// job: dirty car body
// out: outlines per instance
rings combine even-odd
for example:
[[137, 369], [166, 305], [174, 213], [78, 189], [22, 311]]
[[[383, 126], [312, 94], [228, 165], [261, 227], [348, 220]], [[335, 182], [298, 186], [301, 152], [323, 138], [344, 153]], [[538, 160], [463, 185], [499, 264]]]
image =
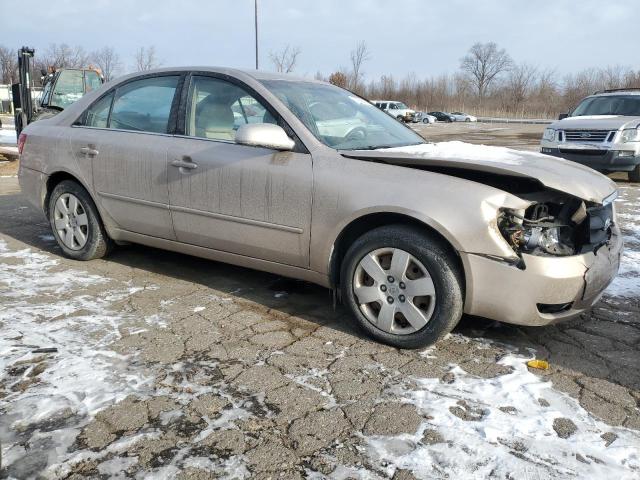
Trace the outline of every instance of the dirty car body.
[[[126, 76], [86, 96], [53, 118], [37, 122], [26, 128], [19, 175], [23, 191], [49, 217], [55, 235], [67, 255], [82, 259], [82, 240], [101, 235], [116, 243], [132, 242], [267, 271], [337, 289], [350, 305], [360, 324], [375, 338], [409, 348], [435, 341], [452, 328], [462, 312], [522, 325], [543, 325], [576, 316], [594, 304], [617, 272], [622, 245], [613, 202], [617, 191], [613, 182], [589, 168], [543, 155], [488, 147], [474, 147], [455, 142], [447, 148], [430, 144], [362, 98], [329, 84], [277, 75], [220, 68], [170, 68]], [[320, 103], [325, 117], [358, 124], [356, 129], [327, 128], [308, 106]], [[81, 227], [93, 207], [104, 230]], [[459, 290], [460, 312], [448, 291]], [[446, 326], [434, 327], [444, 315]], [[250, 109], [251, 120], [241, 117]], [[69, 182], [79, 185], [64, 191]]]

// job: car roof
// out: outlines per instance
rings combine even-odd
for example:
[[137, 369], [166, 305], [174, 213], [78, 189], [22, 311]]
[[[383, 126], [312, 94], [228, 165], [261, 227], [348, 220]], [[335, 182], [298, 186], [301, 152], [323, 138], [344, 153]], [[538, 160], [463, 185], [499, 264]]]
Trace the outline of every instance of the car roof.
[[622, 95], [629, 96], [636, 96], [640, 95], [640, 89], [633, 89], [615, 89], [599, 91], [594, 93], [591, 97], [598, 96], [618, 96]]
[[187, 71], [206, 72], [224, 74], [232, 76], [247, 76], [259, 81], [268, 80], [279, 80], [327, 84], [327, 82], [322, 81], [311, 78], [300, 77], [289, 74], [269, 72], [258, 70], [225, 67], [211, 66], [180, 66], [176, 67], [164, 67], [135, 73], [127, 75], [127, 77], [134, 77], [140, 75], [147, 75], [156, 73], [175, 72]]

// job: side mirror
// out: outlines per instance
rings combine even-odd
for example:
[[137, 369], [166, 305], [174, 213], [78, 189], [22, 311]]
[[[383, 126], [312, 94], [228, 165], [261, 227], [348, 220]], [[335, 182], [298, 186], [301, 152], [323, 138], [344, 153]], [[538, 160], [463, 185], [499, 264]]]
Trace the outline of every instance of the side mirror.
[[295, 143], [286, 133], [284, 129], [278, 125], [262, 123], [263, 124], [248, 124], [240, 126], [237, 131], [235, 137], [235, 143], [245, 145], [266, 148], [283, 151], [289, 151], [293, 150]]
[[568, 117], [570, 115], [567, 113], [561, 113], [558, 118], [558, 120], [562, 120]]

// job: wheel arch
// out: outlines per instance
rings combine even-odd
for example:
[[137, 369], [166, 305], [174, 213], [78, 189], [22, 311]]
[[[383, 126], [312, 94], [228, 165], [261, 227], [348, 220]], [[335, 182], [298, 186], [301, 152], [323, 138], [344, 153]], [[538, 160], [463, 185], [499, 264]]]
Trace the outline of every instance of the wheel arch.
[[90, 197], [97, 206], [95, 199], [87, 186], [79, 177], [65, 170], [58, 170], [48, 175], [45, 186], [45, 194], [43, 198], [43, 203], [42, 208], [47, 218], [49, 218], [49, 203], [51, 195], [55, 187], [64, 180], [70, 180], [76, 182], [85, 189]]
[[459, 250], [451, 236], [444, 233], [433, 224], [405, 213], [387, 211], [368, 213], [357, 217], [342, 228], [334, 241], [329, 262], [329, 280], [331, 288], [337, 289], [340, 284], [340, 273], [342, 262], [349, 248], [357, 238], [378, 227], [390, 225], [405, 225], [414, 226], [436, 236], [455, 256], [457, 263], [457, 267], [462, 277], [462, 286], [466, 285], [466, 278], [464, 264], [459, 254]]

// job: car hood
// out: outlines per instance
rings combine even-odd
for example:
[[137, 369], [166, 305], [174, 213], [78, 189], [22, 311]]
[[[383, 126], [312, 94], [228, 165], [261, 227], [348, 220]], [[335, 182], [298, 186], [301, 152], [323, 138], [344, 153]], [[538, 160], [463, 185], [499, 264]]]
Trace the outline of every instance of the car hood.
[[458, 169], [534, 179], [550, 189], [561, 191], [590, 202], [601, 203], [617, 190], [615, 183], [605, 176], [589, 168], [573, 162], [533, 152], [519, 151], [502, 147], [475, 145], [457, 141], [452, 142], [428, 143], [411, 146], [371, 150], [352, 150], [339, 152], [344, 156], [358, 159], [384, 162], [407, 167], [429, 167]]
[[569, 117], [552, 123], [549, 127], [556, 129], [578, 129], [601, 130], [617, 130], [621, 128], [637, 128], [640, 124], [640, 117], [636, 117], [612, 115], [593, 115], [591, 116], [585, 116]]

